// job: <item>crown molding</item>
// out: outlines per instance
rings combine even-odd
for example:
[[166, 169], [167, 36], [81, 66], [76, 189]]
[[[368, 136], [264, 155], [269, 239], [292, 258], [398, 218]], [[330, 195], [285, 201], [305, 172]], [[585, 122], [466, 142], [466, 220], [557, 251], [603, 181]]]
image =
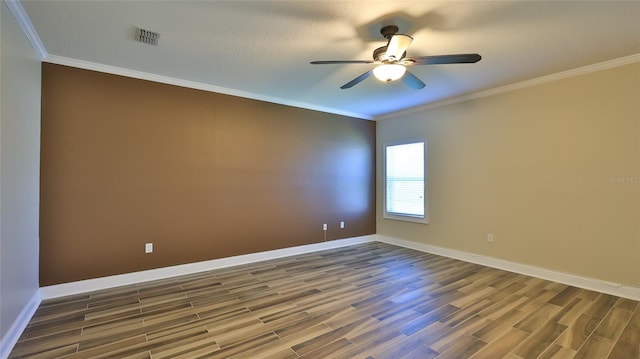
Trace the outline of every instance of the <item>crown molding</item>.
[[65, 57], [48, 54], [44, 46], [23, 7], [20, 0], [3, 0], [15, 18], [31, 44], [38, 54], [41, 61], [112, 74], [178, 86], [257, 100], [316, 111], [361, 119], [372, 120], [373, 116], [321, 106], [264, 95], [197, 82], [184, 80], [140, 71], [133, 70]]
[[468, 94], [438, 101], [427, 104], [374, 117], [376, 121], [384, 120], [450, 105], [453, 104], [481, 98], [509, 92], [554, 81], [578, 76], [590, 73], [613, 68], [630, 64], [640, 62], [640, 54], [635, 54], [620, 58], [557, 73], [533, 79]]
[[41, 60], [45, 59], [47, 55], [47, 52], [30, 20], [23, 7], [19, 0], [3, 0], [18, 23], [20, 27], [25, 34], [32, 46], [38, 54]]
[[82, 60], [49, 54], [43, 60], [44, 62], [95, 71], [155, 82], [212, 92], [235, 96], [289, 106], [339, 115], [361, 119], [372, 120], [371, 116], [316, 105], [269, 96], [247, 92], [239, 90], [193, 81], [184, 80], [172, 77], [118, 67]]
[[471, 100], [513, 91], [554, 81], [635, 63], [640, 61], [640, 53], [549, 75], [533, 79], [442, 100], [402, 110], [375, 116], [352, 112], [264, 95], [192, 81], [183, 80], [176, 78], [92, 62], [48, 54], [34, 27], [19, 0], [2, 0], [6, 4], [42, 61], [106, 73], [201, 90], [295, 107], [339, 115], [362, 119], [380, 121]]

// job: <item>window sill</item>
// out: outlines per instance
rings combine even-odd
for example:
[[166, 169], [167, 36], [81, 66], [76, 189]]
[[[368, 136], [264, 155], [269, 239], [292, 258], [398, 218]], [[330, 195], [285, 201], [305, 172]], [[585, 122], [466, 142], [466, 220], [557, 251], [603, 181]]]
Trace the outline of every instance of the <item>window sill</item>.
[[404, 216], [400, 215], [396, 215], [384, 213], [383, 215], [383, 219], [387, 219], [401, 221], [417, 223], [424, 224], [428, 224], [429, 222], [428, 220], [428, 216], [422, 217]]

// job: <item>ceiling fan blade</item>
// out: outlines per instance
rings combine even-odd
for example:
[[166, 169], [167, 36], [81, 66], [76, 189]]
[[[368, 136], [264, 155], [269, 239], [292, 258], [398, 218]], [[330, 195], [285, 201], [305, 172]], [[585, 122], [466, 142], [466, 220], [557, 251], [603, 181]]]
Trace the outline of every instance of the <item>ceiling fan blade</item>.
[[364, 80], [370, 76], [373, 72], [373, 70], [370, 70], [368, 71], [349, 82], [340, 87], [342, 89], [346, 89], [350, 88]]
[[311, 61], [310, 64], [369, 64], [374, 63], [374, 61], [366, 60], [328, 60], [326, 61]]
[[427, 56], [417, 57], [413, 57], [404, 59], [408, 62], [406, 65], [419, 65], [442, 64], [469, 63], [475, 63], [481, 60], [481, 56], [478, 54], [455, 54], [451, 55]]
[[417, 77], [407, 70], [402, 78], [403, 82], [410, 87], [415, 90], [417, 90], [421, 89], [425, 87], [425, 83], [422, 81]]
[[394, 34], [390, 39], [387, 46], [387, 50], [385, 56], [387, 60], [400, 60], [413, 40], [414, 39], [410, 36], [402, 34]]

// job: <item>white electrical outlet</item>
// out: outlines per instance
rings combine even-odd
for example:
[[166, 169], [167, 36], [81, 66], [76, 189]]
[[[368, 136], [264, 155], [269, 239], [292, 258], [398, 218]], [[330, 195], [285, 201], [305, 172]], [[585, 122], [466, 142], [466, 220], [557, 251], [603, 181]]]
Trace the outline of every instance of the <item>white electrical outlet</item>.
[[323, 224], [323, 230], [326, 231], [328, 229], [328, 225], [326, 224], [327, 223]]
[[145, 253], [152, 253], [153, 251], [153, 243], [145, 243]]
[[343, 229], [345, 228], [345, 223], [346, 222], [342, 221], [340, 223], [340, 228]]
[[490, 233], [487, 236], [487, 241], [490, 242], [494, 242], [494, 235]]

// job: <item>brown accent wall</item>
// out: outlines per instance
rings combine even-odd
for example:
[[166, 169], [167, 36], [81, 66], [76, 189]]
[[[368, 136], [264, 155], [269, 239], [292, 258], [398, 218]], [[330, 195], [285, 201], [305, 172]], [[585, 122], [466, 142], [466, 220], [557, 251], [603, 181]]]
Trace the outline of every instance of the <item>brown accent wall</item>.
[[[375, 233], [375, 122], [90, 71], [44, 63], [42, 74], [41, 218], [40, 227], [40, 285], [48, 285], [313, 243], [323, 242], [322, 223], [329, 223], [327, 238], [331, 240]], [[154, 254], [144, 254], [144, 242], [154, 242]], [[339, 221], [345, 221], [346, 229], [339, 229]]]

